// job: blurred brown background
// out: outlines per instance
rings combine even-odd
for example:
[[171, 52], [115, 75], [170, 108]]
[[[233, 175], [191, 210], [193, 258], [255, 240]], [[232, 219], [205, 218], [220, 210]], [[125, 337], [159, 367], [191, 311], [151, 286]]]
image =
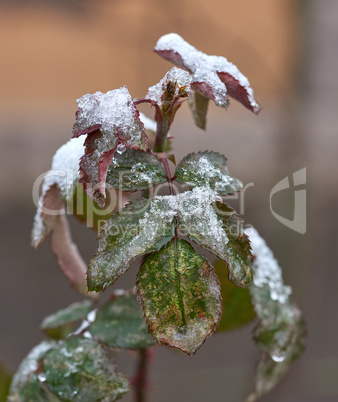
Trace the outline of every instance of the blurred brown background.
[[[34, 180], [49, 168], [54, 151], [70, 137], [76, 108], [75, 99], [86, 93], [114, 89], [126, 84], [133, 97], [142, 97], [150, 86], [157, 82], [171, 66], [151, 51], [160, 35], [175, 31], [205, 53], [225, 56], [237, 65], [250, 80], [257, 99], [265, 107], [258, 118], [233, 101], [227, 112], [211, 105], [207, 133], [194, 127], [187, 108], [181, 109], [172, 131], [178, 161], [186, 152], [213, 149], [228, 156], [230, 172], [245, 183], [255, 183], [246, 192], [244, 218], [246, 222], [254, 224], [269, 243], [284, 270], [285, 281], [293, 287], [295, 299], [306, 316], [308, 330], [307, 349], [300, 361], [296, 362], [282, 383], [262, 400], [282, 402], [336, 401], [338, 397], [337, 308], [337, 190], [338, 24], [338, 2], [334, 0], [208, 0], [165, 1], [151, 0], [47, 0], [41, 1], [0, 0], [0, 158], [1, 162], [0, 179], [1, 276], [0, 287], [0, 360], [13, 370], [28, 352], [42, 338], [38, 328], [43, 317], [78, 299], [61, 275], [47, 243], [38, 253], [29, 248], [30, 232], [35, 209], [31, 195]], [[192, 360], [178, 352], [161, 349], [157, 351], [151, 371], [151, 401], [241, 402], [252, 388], [254, 367], [258, 353], [251, 339], [252, 326], [249, 327], [210, 338]], [[277, 182], [303, 167], [307, 167], [308, 231], [304, 236], [287, 228], [274, 218], [269, 207], [270, 191]], [[74, 237], [88, 262], [96, 248], [95, 234], [73, 221]], [[274, 209], [285, 217], [292, 218], [294, 197], [290, 189], [274, 199]], [[124, 369], [130, 374], [134, 357], [122, 352], [118, 359]], [[115, 287], [129, 287], [135, 277], [135, 269], [119, 280]], [[146, 115], [153, 117], [151, 109], [143, 108]]]

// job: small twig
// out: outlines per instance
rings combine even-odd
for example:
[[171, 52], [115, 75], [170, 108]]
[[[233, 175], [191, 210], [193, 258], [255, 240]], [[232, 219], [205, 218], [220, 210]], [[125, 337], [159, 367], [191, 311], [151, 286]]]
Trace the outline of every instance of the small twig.
[[150, 356], [150, 352], [149, 348], [145, 348], [139, 350], [138, 362], [136, 375], [133, 380], [135, 398], [135, 402], [146, 402], [147, 394], [147, 382], [148, 368]]

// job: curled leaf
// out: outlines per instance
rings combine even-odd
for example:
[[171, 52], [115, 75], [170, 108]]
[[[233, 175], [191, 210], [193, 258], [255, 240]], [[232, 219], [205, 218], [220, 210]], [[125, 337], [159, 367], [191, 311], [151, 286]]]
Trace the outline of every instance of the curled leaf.
[[208, 186], [220, 195], [225, 196], [239, 191], [243, 188], [243, 184], [237, 179], [230, 176], [227, 167], [227, 158], [219, 153], [213, 152], [200, 152], [196, 154], [191, 153], [184, 157], [177, 167], [175, 175], [175, 179], [181, 183], [187, 184], [191, 187], [196, 187]]
[[229, 62], [226, 58], [219, 56], [210, 56], [205, 54], [189, 44], [181, 37], [175, 33], [171, 33], [163, 36], [159, 39], [154, 49], [155, 52], [165, 59], [188, 71], [192, 75], [191, 80], [191, 88], [205, 97], [214, 101], [218, 106], [227, 107], [228, 103], [228, 95], [239, 101], [246, 107], [257, 114], [260, 108], [254, 98], [253, 91], [248, 80], [238, 69], [235, 65]]
[[305, 329], [302, 314], [290, 298], [292, 288], [284, 285], [280, 268], [271, 251], [255, 229], [249, 228], [246, 232], [250, 239], [255, 259], [253, 264], [254, 276], [253, 284], [250, 289], [253, 306], [260, 321], [255, 331], [254, 338], [259, 347], [264, 353], [257, 367], [255, 390], [249, 397], [247, 401], [258, 401], [260, 397], [271, 390], [280, 380], [294, 360], [298, 358], [304, 348]]
[[137, 292], [150, 333], [159, 344], [180, 349], [190, 355], [195, 354], [206, 338], [215, 330], [221, 315], [221, 300], [219, 284], [213, 268], [203, 256], [197, 254], [189, 244], [182, 240], [173, 240], [169, 245], [161, 250], [146, 257], [138, 275], [137, 284]]
[[85, 192], [102, 207], [105, 203], [105, 184], [108, 167], [116, 151], [122, 153], [126, 148], [146, 150], [148, 143], [148, 139], [136, 108], [130, 95], [126, 87], [107, 92], [106, 94], [99, 92], [92, 94], [87, 94], [77, 100], [78, 106], [78, 110], [76, 114], [76, 120], [73, 131], [74, 137], [78, 137], [81, 135], [87, 135], [85, 142], [85, 154], [82, 156], [80, 164], [80, 181], [83, 185]]

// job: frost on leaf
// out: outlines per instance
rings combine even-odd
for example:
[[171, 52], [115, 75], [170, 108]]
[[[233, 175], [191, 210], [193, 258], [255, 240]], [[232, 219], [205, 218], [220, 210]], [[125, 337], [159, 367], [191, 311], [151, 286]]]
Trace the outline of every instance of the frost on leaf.
[[77, 322], [85, 319], [90, 312], [93, 306], [92, 302], [88, 300], [85, 300], [81, 302], [76, 302], [64, 309], [60, 310], [56, 313], [48, 316], [44, 319], [41, 325], [41, 329], [48, 335], [54, 335], [55, 331], [71, 325]]
[[211, 333], [215, 330], [221, 315], [221, 300], [219, 284], [213, 268], [203, 256], [197, 254], [189, 244], [182, 240], [173, 240], [168, 246], [157, 252], [147, 256], [139, 272], [137, 282], [137, 292], [149, 330], [153, 337], [159, 344], [180, 349], [190, 355], [195, 353]]
[[48, 351], [40, 361], [40, 381], [48, 387], [48, 389], [62, 401], [116, 401], [124, 394], [129, 391], [128, 381], [124, 376], [117, 372], [116, 367], [112, 359], [112, 354], [109, 349], [92, 339], [77, 337], [71, 337], [63, 341], [61, 341]]
[[39, 367], [39, 361], [47, 351], [56, 345], [56, 342], [52, 341], [44, 341], [32, 349], [31, 351], [21, 363], [13, 378], [10, 389], [10, 393], [8, 398], [8, 402], [45, 401], [43, 400], [48, 400], [42, 383], [40, 382], [38, 373]]
[[154, 344], [153, 340], [148, 333], [146, 325], [143, 319], [140, 306], [136, 298], [135, 292], [117, 291], [106, 304], [97, 311], [95, 320], [90, 326], [88, 330], [94, 338], [98, 339], [102, 342], [114, 348], [133, 349], [145, 348]]
[[99, 247], [95, 255], [88, 268], [87, 277], [87, 281], [89, 290], [99, 291], [105, 289], [116, 281], [119, 276], [127, 271], [131, 263], [139, 256], [159, 249], [169, 241], [172, 237], [172, 224], [175, 214], [171, 207], [169, 200], [165, 197], [160, 197], [150, 200], [142, 199], [130, 203], [123, 209], [119, 212], [113, 215], [103, 226], [100, 232], [99, 241]]
[[107, 175], [107, 184], [111, 185], [113, 188], [124, 191], [132, 191], [148, 189], [159, 183], [164, 183], [167, 179], [166, 173], [164, 167], [154, 154], [149, 151], [148, 152], [137, 150], [127, 149], [122, 153], [116, 152], [108, 170]]
[[235, 285], [229, 281], [227, 273], [227, 266], [223, 261], [219, 260], [214, 265], [215, 271], [219, 280], [221, 288], [221, 295], [223, 302], [222, 316], [216, 331], [219, 332], [232, 330], [243, 326], [252, 321], [255, 317], [255, 313], [252, 306], [249, 289], [247, 288], [242, 288]]
[[255, 392], [249, 396], [248, 401], [258, 401], [261, 396], [269, 391], [276, 385], [292, 363], [303, 352], [305, 331], [302, 313], [290, 299], [291, 288], [284, 285], [280, 268], [271, 251], [255, 229], [251, 228], [246, 231], [251, 241], [254, 257], [253, 269], [254, 273], [253, 284], [250, 289], [252, 301], [257, 315], [260, 321], [255, 331], [254, 337], [256, 342], [263, 352], [263, 356], [257, 367]]
[[105, 185], [107, 170], [114, 155], [116, 150], [122, 152], [127, 148], [134, 149], [147, 150], [148, 139], [138, 111], [134, 105], [133, 101], [126, 87], [104, 93], [98, 92], [94, 94], [87, 94], [77, 100], [78, 106], [78, 110], [76, 114], [76, 120], [73, 130], [74, 137], [78, 137], [83, 134], [87, 135], [85, 142], [85, 152], [81, 159], [80, 166], [80, 181], [83, 185], [84, 189], [88, 196], [98, 203], [102, 207], [105, 203]]
[[246, 107], [257, 114], [260, 108], [254, 98], [253, 91], [247, 78], [240, 72], [236, 66], [228, 61], [225, 57], [217, 56], [210, 56], [205, 54], [189, 44], [181, 37], [175, 33], [171, 33], [163, 36], [159, 39], [154, 49], [156, 53], [165, 59], [188, 71], [191, 75], [191, 88], [205, 97], [214, 101], [219, 106], [224, 107], [228, 107], [228, 95], [239, 101]]
[[227, 167], [227, 159], [221, 154], [214, 152], [200, 152], [196, 154], [192, 153], [189, 154], [178, 164], [175, 175], [175, 179], [181, 183], [187, 184], [191, 187], [201, 186], [208, 186], [220, 195], [225, 196], [239, 191], [243, 188], [243, 184], [237, 179], [230, 176]]
[[232, 208], [220, 201], [220, 198], [214, 191], [207, 187], [201, 188], [197, 187], [191, 192], [187, 192], [179, 195], [181, 202], [180, 213], [178, 217], [179, 225], [189, 238], [216, 255], [221, 259], [226, 262], [229, 270], [229, 279], [237, 285], [244, 287], [249, 286], [252, 281], [252, 258], [250, 244], [247, 237], [243, 232], [243, 222]]
[[191, 79], [190, 74], [185, 71], [179, 68], [175, 67], [168, 71], [161, 81], [148, 89], [148, 93], [145, 97], [145, 99], [149, 100], [158, 105], [161, 106], [165, 103], [164, 94], [166, 89], [169, 82], [176, 83], [174, 90], [173, 97], [183, 97], [192, 96], [193, 92], [190, 85], [191, 83]]
[[40, 198], [38, 207], [34, 222], [32, 233], [32, 246], [37, 249], [44, 241], [55, 225], [58, 212], [63, 213], [63, 204], [71, 201], [75, 192], [78, 182], [78, 172], [80, 159], [84, 151], [83, 140], [81, 139], [72, 139], [58, 149], [53, 158], [51, 168], [44, 178], [42, 189], [42, 194]]

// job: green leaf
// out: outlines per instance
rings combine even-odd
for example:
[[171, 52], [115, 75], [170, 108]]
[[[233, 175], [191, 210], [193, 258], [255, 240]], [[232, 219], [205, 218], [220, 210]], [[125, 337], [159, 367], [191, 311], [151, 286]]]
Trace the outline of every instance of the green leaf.
[[51, 341], [45, 341], [34, 347], [24, 360], [23, 360], [13, 378], [10, 389], [10, 396], [8, 400], [11, 402], [43, 402], [47, 400], [44, 389], [43, 389], [38, 377], [39, 365], [39, 361], [45, 354], [49, 350], [55, 346], [57, 342]]
[[78, 321], [85, 319], [91, 310], [93, 306], [92, 302], [88, 300], [85, 300], [81, 302], [77, 302], [72, 304], [66, 308], [61, 310], [56, 313], [49, 316], [44, 319], [41, 325], [41, 329], [49, 336], [55, 339], [63, 338], [68, 335], [71, 330], [73, 324]]
[[243, 188], [243, 184], [237, 179], [230, 176], [227, 167], [227, 159], [221, 154], [214, 152], [201, 152], [196, 154], [192, 153], [188, 154], [179, 164], [176, 170], [175, 178], [178, 182], [187, 184], [191, 187], [201, 186], [208, 186], [214, 190], [220, 195], [225, 196], [239, 191]]
[[237, 285], [244, 287], [249, 286], [252, 281], [252, 258], [249, 240], [243, 232], [243, 222], [233, 209], [229, 206], [218, 200], [220, 198], [209, 188], [200, 188], [196, 187], [192, 192], [187, 192], [180, 195], [181, 205], [180, 212], [178, 218], [179, 224], [182, 229], [188, 236], [192, 240], [213, 253], [221, 259], [226, 262], [229, 270], [229, 279]]
[[7, 398], [9, 391], [11, 380], [12, 376], [6, 368], [0, 363], [0, 402], [4, 402], [8, 399]]
[[105, 400], [114, 401], [118, 399], [129, 390], [128, 382], [125, 377], [116, 372], [116, 367], [112, 360], [111, 351], [92, 339], [77, 337], [72, 337], [60, 342], [46, 353], [41, 363], [41, 375], [51, 392], [55, 394], [61, 401], [101, 401]]
[[169, 245], [158, 252], [146, 257], [138, 275], [137, 284], [137, 291], [149, 330], [153, 337], [159, 344], [180, 349], [190, 355], [195, 353], [211, 333], [215, 330], [221, 315], [221, 300], [219, 284], [213, 268], [203, 256], [197, 254], [189, 244], [182, 240], [173, 240]]
[[189, 102], [189, 106], [193, 116], [194, 121], [197, 127], [198, 127], [204, 130], [206, 129], [206, 119], [208, 108], [209, 103], [209, 99], [201, 94], [195, 91], [193, 96], [188, 98]]
[[137, 301], [135, 293], [119, 291], [114, 294], [111, 300], [98, 310], [95, 320], [88, 329], [92, 336], [107, 344], [112, 347], [127, 349], [134, 349], [145, 348], [154, 344], [153, 340], [149, 334], [145, 323], [143, 319], [139, 303]]
[[95, 255], [88, 268], [87, 277], [88, 289], [96, 291], [103, 290], [115, 282], [120, 275], [126, 272], [133, 261], [139, 256], [159, 249], [165, 245], [171, 239], [173, 235], [172, 223], [176, 213], [172, 209], [168, 197], [158, 197], [151, 200], [142, 199], [132, 202], [119, 212], [113, 215], [102, 227], [99, 238], [99, 247]]
[[299, 357], [304, 348], [305, 327], [302, 314], [290, 298], [291, 288], [284, 285], [280, 268], [271, 251], [255, 229], [247, 230], [252, 246], [255, 259], [253, 264], [254, 278], [253, 284], [250, 289], [252, 300], [256, 313], [260, 321], [255, 331], [254, 338], [257, 344], [264, 353], [257, 367], [255, 390], [249, 397], [248, 402], [258, 401], [260, 397], [269, 391], [278, 383], [293, 361]]
[[214, 265], [216, 273], [220, 282], [223, 305], [222, 317], [216, 331], [220, 332], [232, 330], [238, 328], [247, 324], [255, 318], [255, 313], [252, 306], [249, 290], [238, 287], [228, 280], [227, 265], [219, 259]]
[[164, 167], [154, 154], [149, 151], [148, 152], [130, 149], [126, 149], [123, 153], [116, 152], [109, 167], [106, 182], [116, 189], [124, 191], [132, 191], [148, 189], [159, 183], [164, 183], [167, 179], [166, 173]]

